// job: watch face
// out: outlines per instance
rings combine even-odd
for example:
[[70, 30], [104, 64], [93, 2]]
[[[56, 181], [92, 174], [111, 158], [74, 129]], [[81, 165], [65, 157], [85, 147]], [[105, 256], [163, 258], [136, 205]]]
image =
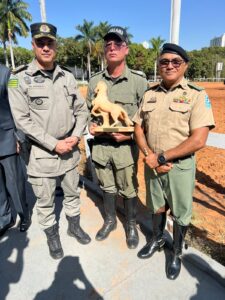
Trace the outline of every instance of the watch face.
[[161, 154], [158, 156], [158, 160], [159, 164], [165, 164], [166, 162], [166, 160], [163, 154]]

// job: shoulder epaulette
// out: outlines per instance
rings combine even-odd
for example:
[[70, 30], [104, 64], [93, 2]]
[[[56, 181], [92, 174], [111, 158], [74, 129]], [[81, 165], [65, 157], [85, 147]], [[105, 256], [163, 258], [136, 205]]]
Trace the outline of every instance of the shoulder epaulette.
[[16, 74], [28, 68], [28, 65], [23, 65], [19, 66], [16, 68], [12, 70], [12, 74]]
[[149, 90], [158, 88], [160, 84], [159, 82], [152, 82], [148, 83], [149, 88], [147, 89]]
[[189, 83], [188, 81], [188, 86], [199, 91], [205, 90], [204, 89], [204, 88], [196, 85], [192, 83]]
[[132, 73], [140, 76], [146, 78], [146, 74], [143, 72], [139, 70], [135, 70], [131, 69], [130, 70]]
[[92, 78], [103, 73], [105, 71], [103, 70], [102, 70], [98, 72], [93, 74], [91, 77]]
[[60, 68], [67, 71], [71, 73], [73, 73], [72, 70], [68, 67], [60, 65]]

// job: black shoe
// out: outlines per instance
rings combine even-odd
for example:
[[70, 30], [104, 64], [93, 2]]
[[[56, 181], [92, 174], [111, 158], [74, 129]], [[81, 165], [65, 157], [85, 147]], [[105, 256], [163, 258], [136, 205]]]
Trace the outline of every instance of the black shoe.
[[30, 226], [31, 225], [31, 221], [30, 216], [29, 218], [25, 218], [21, 219], [20, 225], [19, 229], [20, 227], [20, 232], [26, 232]]
[[12, 217], [11, 220], [9, 224], [8, 224], [4, 227], [0, 229], [0, 236], [3, 236], [9, 228], [13, 227], [15, 223]]
[[72, 237], [75, 237], [78, 242], [84, 245], [90, 243], [91, 241], [91, 239], [89, 235], [81, 228], [80, 223], [80, 215], [76, 216], [74, 216], [72, 217], [66, 216], [66, 217], [68, 221], [68, 227], [67, 234]]
[[56, 224], [44, 230], [45, 233], [47, 237], [47, 243], [49, 248], [49, 252], [52, 258], [54, 259], [58, 259], [62, 258], [64, 254], [63, 251], [61, 244], [57, 226]]
[[167, 278], [171, 280], [174, 280], [179, 276], [181, 268], [181, 254], [178, 254], [174, 253], [173, 256], [167, 266], [166, 271]]
[[112, 221], [108, 222], [110, 221], [106, 222], [108, 221], [104, 222], [104, 223], [102, 227], [97, 233], [95, 238], [97, 241], [101, 241], [106, 239], [109, 235], [111, 231], [115, 230], [117, 226], [117, 222], [116, 221], [110, 222]]
[[155, 240], [153, 239], [148, 243], [138, 252], [137, 256], [142, 259], [150, 258], [155, 252], [159, 251], [159, 252], [163, 250], [165, 242], [164, 238], [159, 239], [161, 240]]
[[126, 242], [129, 249], [134, 249], [138, 246], [139, 240], [138, 232], [136, 227], [136, 223], [131, 223], [131, 222], [127, 224], [126, 225]]

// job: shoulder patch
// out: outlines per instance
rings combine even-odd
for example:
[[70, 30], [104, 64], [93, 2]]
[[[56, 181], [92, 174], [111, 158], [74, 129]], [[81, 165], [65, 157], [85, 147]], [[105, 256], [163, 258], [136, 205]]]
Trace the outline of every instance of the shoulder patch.
[[131, 69], [130, 70], [132, 73], [140, 76], [146, 78], [146, 74], [143, 72], [139, 70], [135, 70]]
[[192, 83], [188, 83], [190, 82], [186, 83], [188, 84], [188, 86], [198, 91], [200, 91], [204, 90], [204, 88], [196, 85]]
[[16, 74], [28, 68], [28, 65], [22, 65], [20, 66], [19, 66], [11, 71], [13, 72], [11, 73]]
[[91, 77], [92, 78], [103, 73], [105, 71], [103, 70], [102, 70], [98, 72], [93, 74]]
[[13, 74], [11, 74], [8, 82], [8, 88], [17, 88], [18, 86], [18, 82], [19, 84], [18, 78]]

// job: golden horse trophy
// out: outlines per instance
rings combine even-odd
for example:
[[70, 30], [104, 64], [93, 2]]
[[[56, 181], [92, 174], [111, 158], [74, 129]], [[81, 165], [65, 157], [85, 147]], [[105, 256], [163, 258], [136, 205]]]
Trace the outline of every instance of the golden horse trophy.
[[99, 81], [95, 89], [96, 97], [92, 101], [92, 107], [91, 114], [97, 117], [100, 116], [102, 117], [103, 123], [101, 126], [97, 126], [95, 129], [96, 132], [133, 132], [134, 130], [133, 123], [128, 116], [127, 112], [119, 105], [109, 101], [107, 93], [107, 84], [103, 81]]

